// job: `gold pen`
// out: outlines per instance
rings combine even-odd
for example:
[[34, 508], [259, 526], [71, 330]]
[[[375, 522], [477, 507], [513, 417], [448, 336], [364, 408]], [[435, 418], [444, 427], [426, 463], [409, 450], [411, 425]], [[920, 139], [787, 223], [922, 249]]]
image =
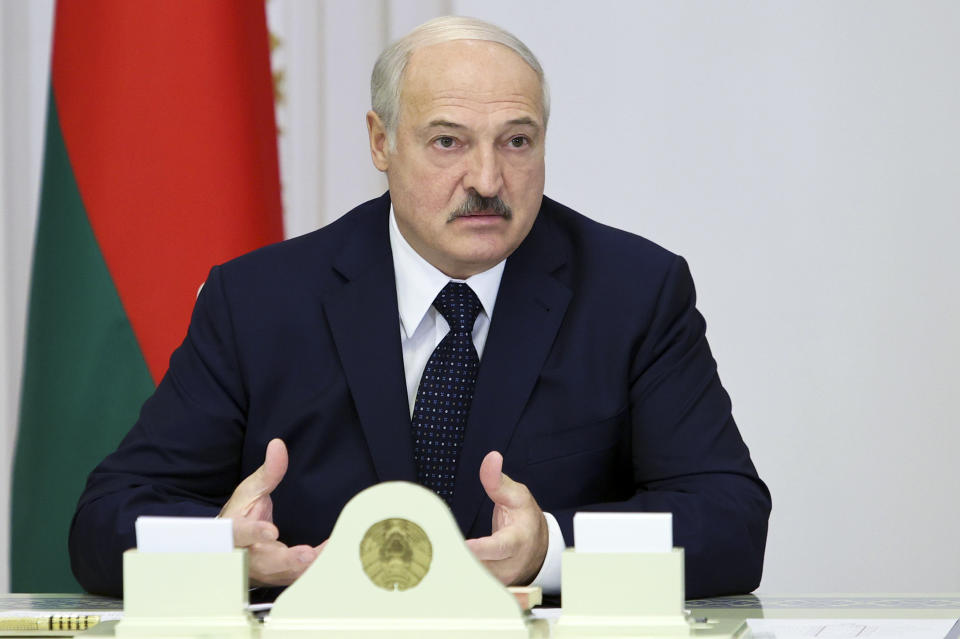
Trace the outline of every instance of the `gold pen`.
[[100, 622], [100, 615], [50, 615], [41, 617], [0, 617], [0, 631], [84, 631]]

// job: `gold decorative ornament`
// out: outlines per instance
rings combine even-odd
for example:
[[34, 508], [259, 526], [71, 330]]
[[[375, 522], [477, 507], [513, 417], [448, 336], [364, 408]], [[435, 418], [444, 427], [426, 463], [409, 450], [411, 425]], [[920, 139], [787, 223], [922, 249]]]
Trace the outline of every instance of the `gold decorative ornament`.
[[389, 591], [403, 591], [417, 586], [430, 569], [433, 551], [431, 543], [423, 529], [414, 522], [401, 518], [390, 518], [379, 521], [368, 528], [361, 541], [359, 550], [362, 567], [368, 578], [377, 586]]

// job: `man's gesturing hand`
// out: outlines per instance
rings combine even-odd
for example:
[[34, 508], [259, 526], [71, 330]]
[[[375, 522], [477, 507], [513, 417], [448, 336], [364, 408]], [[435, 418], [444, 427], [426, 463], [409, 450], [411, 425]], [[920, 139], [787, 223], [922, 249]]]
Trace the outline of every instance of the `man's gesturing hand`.
[[502, 472], [503, 457], [499, 452], [494, 451], [487, 454], [482, 463], [479, 472], [481, 484], [489, 497], [494, 503], [491, 536], [467, 540], [468, 547], [500, 581], [507, 585], [528, 585], [539, 573], [548, 549], [549, 535], [547, 525], [542, 511], [526, 486], [511, 479]]
[[278, 540], [279, 531], [272, 521], [272, 501], [270, 495], [283, 478], [287, 470], [288, 458], [286, 447], [281, 439], [273, 439], [268, 444], [264, 463], [238, 485], [218, 516], [233, 519], [234, 546], [248, 549], [250, 580], [252, 585], [270, 586], [289, 585], [313, 562], [323, 544], [315, 548], [307, 545], [289, 547]]

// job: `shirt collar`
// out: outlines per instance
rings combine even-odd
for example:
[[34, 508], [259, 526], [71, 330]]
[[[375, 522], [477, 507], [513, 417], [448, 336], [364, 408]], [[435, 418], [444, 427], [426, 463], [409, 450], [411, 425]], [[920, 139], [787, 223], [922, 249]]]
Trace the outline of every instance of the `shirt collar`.
[[463, 280], [453, 280], [428, 262], [413, 249], [399, 231], [392, 204], [389, 219], [389, 235], [394, 266], [398, 304], [401, 326], [406, 338], [412, 336], [429, 310], [435, 298], [449, 281], [465, 282], [476, 294], [482, 306], [482, 311], [491, 319], [505, 264], [505, 259], [487, 270]]

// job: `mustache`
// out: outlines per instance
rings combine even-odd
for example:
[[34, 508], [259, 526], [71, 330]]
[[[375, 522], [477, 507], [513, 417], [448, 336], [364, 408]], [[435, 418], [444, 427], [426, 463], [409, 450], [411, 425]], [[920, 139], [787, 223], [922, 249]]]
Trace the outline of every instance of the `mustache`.
[[470, 192], [465, 199], [455, 210], [451, 212], [448, 218], [448, 222], [452, 221], [458, 218], [472, 215], [481, 212], [490, 212], [510, 220], [512, 216], [512, 209], [498, 196], [488, 197], [482, 196], [474, 192]]

